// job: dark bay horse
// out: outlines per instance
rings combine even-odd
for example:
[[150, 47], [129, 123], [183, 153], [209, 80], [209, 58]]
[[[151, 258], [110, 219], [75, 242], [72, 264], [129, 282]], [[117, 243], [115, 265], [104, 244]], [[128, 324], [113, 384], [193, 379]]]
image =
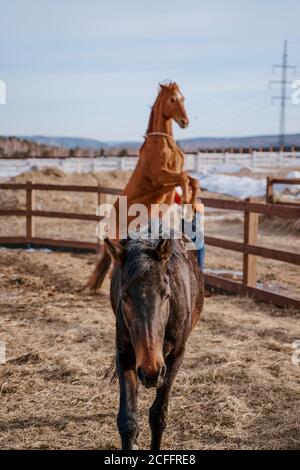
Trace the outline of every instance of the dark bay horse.
[[173, 382], [182, 363], [187, 339], [198, 321], [203, 305], [204, 293], [202, 273], [197, 262], [195, 251], [186, 250], [188, 239], [163, 239], [158, 240], [126, 239], [116, 244], [107, 239], [106, 244], [115, 261], [111, 285], [111, 304], [116, 317], [116, 364], [120, 387], [120, 404], [117, 422], [123, 450], [137, 449], [138, 426], [137, 419], [138, 382], [147, 388], [156, 387], [156, 397], [150, 409], [149, 420], [152, 435], [151, 450], [160, 450], [162, 435], [166, 426], [169, 400]]

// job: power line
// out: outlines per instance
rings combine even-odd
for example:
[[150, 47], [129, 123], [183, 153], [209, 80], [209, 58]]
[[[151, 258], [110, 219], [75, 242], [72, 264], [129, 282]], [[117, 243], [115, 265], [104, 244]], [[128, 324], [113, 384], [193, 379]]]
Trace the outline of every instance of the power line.
[[278, 69], [282, 69], [282, 75], [281, 80], [271, 80], [269, 85], [276, 84], [281, 85], [281, 96], [272, 96], [272, 102], [276, 100], [280, 100], [280, 116], [279, 135], [278, 140], [280, 146], [284, 146], [285, 142], [285, 132], [286, 110], [286, 101], [290, 99], [290, 96], [287, 96], [286, 85], [293, 82], [287, 80], [288, 70], [292, 69], [296, 72], [296, 67], [292, 65], [288, 65], [288, 43], [285, 39], [284, 44], [283, 56], [281, 65], [273, 65], [273, 72]]
[[270, 112], [270, 107], [269, 105], [266, 105], [262, 106], [256, 107], [246, 111], [241, 111], [238, 113], [231, 115], [229, 115], [218, 121], [214, 121], [211, 125], [209, 124], [207, 129], [211, 130], [222, 129], [225, 124], [233, 122], [240, 122], [241, 120], [248, 119], [253, 119], [253, 117], [260, 116], [262, 112], [264, 115], [266, 112]]

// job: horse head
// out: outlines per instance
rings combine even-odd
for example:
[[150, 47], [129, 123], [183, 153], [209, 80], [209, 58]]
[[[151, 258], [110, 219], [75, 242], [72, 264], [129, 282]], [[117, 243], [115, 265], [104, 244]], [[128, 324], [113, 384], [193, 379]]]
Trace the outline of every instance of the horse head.
[[181, 92], [177, 84], [175, 82], [167, 85], [160, 84], [162, 101], [162, 111], [165, 119], [172, 119], [182, 128], [187, 128], [189, 124], [189, 120], [185, 109], [184, 102], [184, 97]]
[[165, 329], [168, 321], [170, 308], [170, 288], [167, 270], [168, 261], [171, 255], [172, 245], [172, 240], [168, 239], [152, 240], [124, 240], [116, 244], [106, 239], [107, 246], [111, 254], [119, 266], [119, 289], [118, 300], [120, 307], [119, 311], [125, 326], [129, 332], [136, 359], [136, 370], [141, 383], [146, 387], [158, 387], [162, 384], [166, 371], [166, 367], [163, 356], [163, 347], [165, 335]]

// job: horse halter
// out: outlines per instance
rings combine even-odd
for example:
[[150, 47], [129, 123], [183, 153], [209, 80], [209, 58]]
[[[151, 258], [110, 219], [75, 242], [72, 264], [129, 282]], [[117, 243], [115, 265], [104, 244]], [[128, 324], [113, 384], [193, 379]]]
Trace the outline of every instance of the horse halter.
[[173, 140], [174, 140], [174, 137], [171, 135], [166, 133], [160, 132], [153, 132], [146, 134], [144, 137], [145, 139], [150, 136], [154, 136], [158, 135], [170, 138]]

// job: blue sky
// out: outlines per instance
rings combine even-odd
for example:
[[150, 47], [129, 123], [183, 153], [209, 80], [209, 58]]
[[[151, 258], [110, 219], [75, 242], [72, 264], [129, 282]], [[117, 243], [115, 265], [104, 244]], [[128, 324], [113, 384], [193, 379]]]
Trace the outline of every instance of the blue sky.
[[[186, 105], [191, 123], [187, 131], [176, 128], [175, 133], [178, 138], [198, 136], [230, 136], [277, 133], [279, 118], [278, 104], [271, 107], [271, 93], [268, 89], [268, 80], [278, 78], [272, 72], [272, 64], [280, 62], [284, 38], [289, 40], [289, 62], [298, 65], [297, 74], [290, 77], [300, 79], [300, 0], [159, 0], [42, 0], [0, 0], [0, 79], [7, 83], [7, 104], [0, 107], [0, 134], [21, 135], [33, 134], [88, 137], [104, 140], [140, 140], [146, 128], [150, 107], [156, 96], [159, 81], [171, 79], [179, 84], [186, 98]], [[300, 106], [288, 105], [288, 132], [300, 132]]]

